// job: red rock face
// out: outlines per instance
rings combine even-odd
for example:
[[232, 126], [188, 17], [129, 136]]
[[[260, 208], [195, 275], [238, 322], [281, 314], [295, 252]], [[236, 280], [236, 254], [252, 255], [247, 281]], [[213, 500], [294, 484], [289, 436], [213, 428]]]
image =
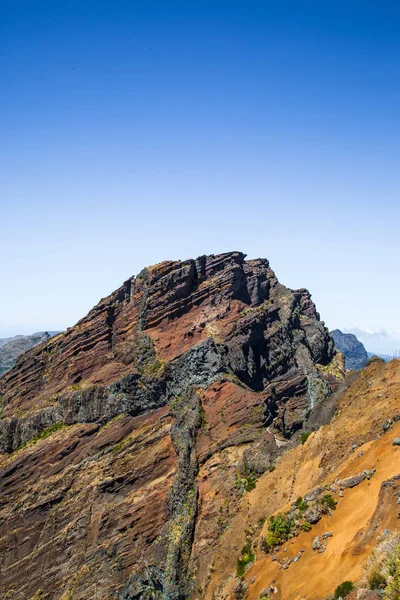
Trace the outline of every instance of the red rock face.
[[218, 539], [238, 505], [250, 469], [255, 476], [265, 471], [279, 451], [274, 434], [289, 439], [330, 392], [336, 381], [329, 366], [335, 355], [333, 344], [306, 290], [292, 291], [279, 284], [266, 259], [246, 261], [240, 252], [180, 262], [165, 262], [145, 270], [101, 302], [74, 327], [24, 355], [0, 381], [3, 418], [0, 422], [0, 450], [4, 459], [0, 467], [0, 594], [12, 593], [14, 598], [119, 598], [127, 600], [151, 594], [156, 598], [190, 598], [206, 585], [213, 548], [204, 544]]

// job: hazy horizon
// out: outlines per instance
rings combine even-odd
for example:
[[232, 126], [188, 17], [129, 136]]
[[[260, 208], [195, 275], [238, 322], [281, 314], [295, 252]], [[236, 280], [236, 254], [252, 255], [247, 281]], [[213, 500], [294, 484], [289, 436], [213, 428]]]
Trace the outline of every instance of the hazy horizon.
[[54, 2], [23, 2], [0, 6], [3, 93], [0, 99], [2, 131], [0, 186], [1, 218], [0, 337], [70, 327], [103, 298], [144, 267], [167, 259], [182, 259], [233, 250], [268, 258], [280, 281], [290, 288], [308, 287], [327, 327], [364, 331], [369, 342], [398, 349], [400, 337], [398, 257], [400, 253], [399, 151], [400, 147], [399, 94], [400, 6], [389, 3], [338, 2], [329, 7], [320, 3], [202, 3], [193, 7], [183, 3], [70, 2], [67, 9]]

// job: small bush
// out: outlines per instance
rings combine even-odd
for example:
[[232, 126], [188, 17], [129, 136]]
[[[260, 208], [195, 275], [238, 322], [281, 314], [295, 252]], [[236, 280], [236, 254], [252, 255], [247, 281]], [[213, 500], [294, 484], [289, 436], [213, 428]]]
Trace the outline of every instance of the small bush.
[[335, 510], [336, 508], [337, 502], [332, 495], [332, 494], [328, 493], [326, 494], [325, 494], [321, 500], [322, 509], [325, 514], [330, 512], [331, 510]]
[[308, 439], [311, 434], [311, 432], [304, 432], [301, 436], [301, 444], [304, 445]]
[[272, 472], [275, 471], [276, 467], [275, 465], [270, 465], [268, 470], [270, 471], [268, 472]]
[[251, 474], [246, 474], [240, 478], [237, 474], [235, 477], [235, 486], [241, 496], [246, 492], [248, 492], [252, 490], [256, 487], [257, 477]]
[[262, 543], [262, 547], [265, 552], [269, 552], [272, 548], [281, 544], [291, 538], [295, 529], [294, 518], [289, 517], [288, 513], [280, 513], [275, 516], [270, 517], [267, 535], [266, 536]]
[[371, 590], [381, 589], [385, 589], [386, 585], [387, 585], [387, 581], [384, 575], [375, 569], [370, 575], [368, 579], [369, 586]]
[[312, 526], [308, 521], [304, 521], [301, 526], [301, 529], [306, 532], [307, 532], [311, 531], [312, 527]]
[[255, 557], [252, 547], [252, 540], [249, 538], [247, 538], [246, 543], [243, 547], [241, 551], [241, 555], [237, 562], [237, 567], [236, 571], [239, 578], [242, 578], [246, 569], [248, 565], [254, 561]]
[[345, 598], [354, 588], [354, 584], [350, 581], [345, 581], [339, 585], [336, 589], [334, 593], [334, 598], [337, 600], [340, 598]]
[[299, 497], [295, 502], [295, 504], [296, 508], [300, 510], [301, 513], [305, 512], [309, 506], [307, 502], [304, 501], [302, 497]]

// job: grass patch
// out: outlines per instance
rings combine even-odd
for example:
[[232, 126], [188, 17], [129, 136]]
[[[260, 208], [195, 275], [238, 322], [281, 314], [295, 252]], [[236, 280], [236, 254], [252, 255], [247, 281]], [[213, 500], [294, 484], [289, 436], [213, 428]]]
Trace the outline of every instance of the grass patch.
[[14, 452], [19, 451], [27, 447], [35, 444], [39, 441], [45, 439], [54, 433], [58, 431], [67, 427], [63, 422], [59, 421], [45, 429], [41, 432], [37, 434], [32, 438], [17, 448]]
[[269, 522], [267, 535], [262, 542], [262, 549], [268, 553], [275, 547], [292, 538], [295, 530], [295, 523], [293, 518], [289, 517], [289, 513], [279, 513], [275, 516], [270, 517]]
[[385, 589], [387, 584], [387, 580], [385, 576], [380, 572], [376, 570], [374, 570], [370, 575], [368, 579], [369, 588], [372, 590], [383, 590]]
[[257, 480], [256, 476], [250, 474], [246, 474], [241, 477], [236, 474], [235, 479], [235, 485], [241, 497], [245, 493], [255, 489]]
[[300, 439], [302, 445], [304, 445], [310, 436], [312, 432], [303, 432]]
[[236, 569], [237, 577], [242, 578], [248, 565], [252, 563], [255, 559], [255, 555], [252, 546], [252, 542], [251, 538], [247, 538], [246, 543], [243, 547], [241, 551], [241, 555], [237, 561], [237, 567]]

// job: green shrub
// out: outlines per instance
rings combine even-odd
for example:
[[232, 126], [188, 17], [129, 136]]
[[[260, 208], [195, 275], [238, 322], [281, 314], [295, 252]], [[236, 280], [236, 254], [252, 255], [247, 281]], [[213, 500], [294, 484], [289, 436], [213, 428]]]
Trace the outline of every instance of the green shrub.
[[350, 581], [345, 581], [339, 585], [336, 589], [334, 593], [334, 597], [336, 600], [340, 598], [345, 598], [354, 588], [354, 584]]
[[241, 555], [237, 561], [237, 566], [236, 570], [238, 578], [242, 578], [246, 569], [248, 565], [254, 561], [255, 557], [252, 547], [252, 542], [251, 538], [247, 538], [246, 543], [243, 547], [241, 551]]
[[246, 474], [241, 477], [237, 475], [235, 477], [235, 486], [239, 492], [240, 495], [242, 495], [246, 492], [248, 492], [252, 490], [256, 487], [257, 477], [251, 474]]
[[270, 465], [268, 470], [270, 471], [268, 472], [272, 472], [275, 471], [276, 467], [275, 465]]
[[370, 575], [368, 579], [369, 586], [371, 590], [381, 589], [385, 589], [386, 585], [387, 585], [387, 581], [384, 575], [375, 569]]
[[249, 491], [253, 490], [256, 486], [257, 477], [251, 475], [247, 475], [245, 478], [245, 491]]
[[326, 494], [325, 494], [321, 500], [322, 509], [325, 514], [330, 512], [331, 510], [335, 510], [336, 508], [337, 502], [332, 495], [332, 494], [328, 493]]
[[304, 501], [302, 497], [299, 497], [294, 503], [297, 509], [299, 509], [301, 513], [302, 513], [307, 510], [308, 506], [309, 506], [307, 502]]
[[307, 440], [308, 439], [312, 432], [304, 432], [301, 436], [301, 444], [304, 445]]
[[312, 526], [308, 521], [304, 521], [301, 526], [301, 529], [306, 532], [307, 532], [311, 531], [312, 527]]
[[275, 516], [270, 517], [267, 535], [266, 536], [262, 543], [262, 547], [265, 552], [269, 552], [272, 548], [281, 544], [292, 537], [295, 529], [294, 519], [290, 517], [288, 513], [279, 513]]

